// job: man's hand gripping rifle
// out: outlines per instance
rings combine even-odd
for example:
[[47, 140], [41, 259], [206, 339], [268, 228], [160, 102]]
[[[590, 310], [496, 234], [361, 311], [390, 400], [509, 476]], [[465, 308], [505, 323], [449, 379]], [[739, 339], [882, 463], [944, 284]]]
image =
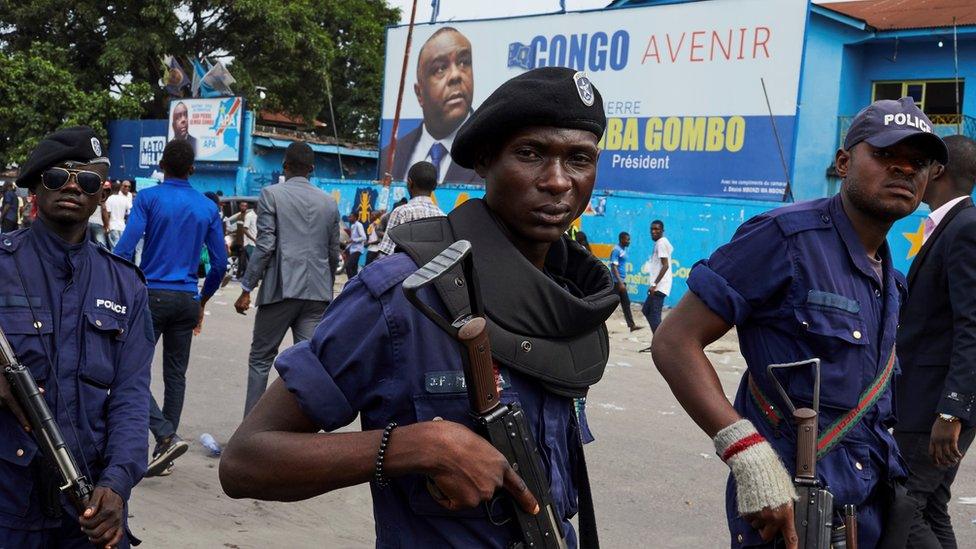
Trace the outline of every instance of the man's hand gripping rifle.
[[[482, 434], [507, 460], [524, 481], [538, 502], [540, 510], [536, 516], [526, 512], [517, 505], [512, 505], [522, 533], [525, 548], [563, 549], [567, 547], [560, 520], [556, 517], [552, 497], [533, 434], [519, 404], [501, 404], [492, 357], [483, 305], [471, 255], [471, 244], [465, 240], [459, 240], [408, 277], [402, 284], [405, 294], [412, 304], [442, 329], [460, 342], [463, 347], [461, 354], [465, 380], [471, 413]], [[471, 313], [452, 320], [446, 319], [419, 298], [420, 289], [433, 283], [448, 273], [456, 274], [454, 284], [467, 286]]]
[[88, 501], [94, 490], [92, 483], [80, 470], [64, 439], [63, 435], [33, 376], [27, 367], [19, 362], [4, 333], [0, 329], [0, 366], [16, 400], [25, 414], [34, 437], [42, 454], [59, 472], [61, 479], [60, 490], [66, 494], [79, 513], [84, 513]]

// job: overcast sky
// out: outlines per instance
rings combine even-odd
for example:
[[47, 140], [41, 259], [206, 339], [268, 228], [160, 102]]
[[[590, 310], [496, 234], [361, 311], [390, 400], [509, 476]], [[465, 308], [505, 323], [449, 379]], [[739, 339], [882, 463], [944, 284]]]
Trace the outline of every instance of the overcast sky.
[[[560, 0], [441, 0], [438, 22], [503, 17], [507, 16], [557, 12], [560, 8]], [[566, 0], [567, 11], [574, 11], [606, 7], [611, 2], [608, 0]], [[416, 23], [429, 22], [432, 10], [431, 0], [417, 0], [417, 10]], [[390, 5], [401, 7], [402, 23], [409, 23], [412, 0], [387, 0]]]
[[[560, 8], [560, 0], [441, 0], [438, 22], [502, 17], [520, 15], [557, 12]], [[566, 0], [566, 11], [574, 11], [603, 8], [609, 4], [611, 0]], [[429, 23], [432, 10], [431, 0], [417, 0], [417, 10], [416, 23]], [[409, 23], [412, 0], [386, 0], [390, 5], [400, 7], [402, 23]], [[824, 3], [826, 0], [814, 0], [814, 3]]]

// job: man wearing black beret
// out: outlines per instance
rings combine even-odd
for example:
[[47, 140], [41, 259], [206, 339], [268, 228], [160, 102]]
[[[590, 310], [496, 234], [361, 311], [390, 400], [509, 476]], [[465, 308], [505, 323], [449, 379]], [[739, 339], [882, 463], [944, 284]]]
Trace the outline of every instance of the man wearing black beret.
[[[586, 207], [594, 186], [605, 117], [600, 95], [584, 74], [560, 67], [532, 70], [503, 84], [472, 115], [454, 140], [452, 156], [460, 165], [474, 169], [488, 182], [485, 199], [469, 200], [446, 217], [423, 219], [400, 225], [391, 231], [399, 252], [369, 264], [328, 308], [312, 339], [281, 353], [275, 365], [281, 375], [236, 432], [222, 457], [220, 474], [224, 490], [233, 497], [290, 500], [309, 498], [339, 488], [372, 481], [377, 547], [512, 547], [525, 541], [511, 506], [553, 517], [566, 543], [544, 546], [594, 547], [595, 531], [581, 444], [592, 440], [582, 407], [573, 405], [602, 375], [610, 351], [604, 322], [619, 303], [608, 268], [563, 234]], [[519, 401], [540, 451], [553, 505], [544, 508], [503, 455], [477, 433], [468, 409], [457, 343], [407, 302], [400, 283], [429, 258], [458, 239], [470, 240], [489, 324], [503, 402]], [[331, 433], [360, 417], [363, 432]], [[435, 307], [447, 308], [433, 291], [427, 296]], [[569, 521], [579, 511], [579, 537]]]
[[89, 127], [63, 128], [43, 139], [31, 154], [16, 183], [31, 190], [38, 207], [38, 217], [31, 227], [0, 236], [0, 277], [8, 283], [0, 295], [0, 324], [18, 358], [34, 375], [76, 461], [96, 487], [81, 517], [60, 491], [58, 473], [40, 452], [23, 409], [18, 405], [6, 380], [0, 376], [0, 486], [0, 547], [128, 547], [133, 541], [126, 526], [126, 500], [146, 470], [149, 400], [149, 370], [153, 353], [152, 327], [148, 314], [148, 297], [145, 282], [137, 268], [89, 240], [88, 219], [98, 204], [110, 162], [102, 154], [102, 143]]

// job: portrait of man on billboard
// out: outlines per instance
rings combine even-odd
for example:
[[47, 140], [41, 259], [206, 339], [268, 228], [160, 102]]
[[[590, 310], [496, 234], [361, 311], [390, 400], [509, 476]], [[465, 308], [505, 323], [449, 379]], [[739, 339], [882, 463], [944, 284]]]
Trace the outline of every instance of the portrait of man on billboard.
[[[414, 91], [423, 114], [423, 121], [421, 126], [403, 136], [399, 136], [391, 173], [394, 180], [403, 181], [410, 166], [421, 161], [430, 161], [438, 170], [438, 183], [482, 183], [481, 179], [474, 170], [463, 168], [454, 163], [449, 153], [458, 129], [471, 114], [473, 93], [472, 47], [470, 41], [454, 27], [442, 27], [432, 34], [421, 47], [418, 54], [417, 75]], [[387, 153], [385, 148], [380, 157], [385, 160]]]
[[181, 101], [176, 104], [172, 111], [171, 118], [171, 124], [173, 132], [173, 140], [185, 140], [189, 142], [196, 151], [197, 147], [196, 138], [189, 134], [189, 114], [188, 109], [185, 103]]

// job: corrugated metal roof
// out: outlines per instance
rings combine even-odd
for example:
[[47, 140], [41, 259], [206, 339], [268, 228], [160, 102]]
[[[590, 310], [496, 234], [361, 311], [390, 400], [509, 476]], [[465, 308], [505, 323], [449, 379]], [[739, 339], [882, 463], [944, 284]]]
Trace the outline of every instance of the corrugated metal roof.
[[972, 0], [863, 0], [820, 4], [820, 6], [866, 22], [869, 25], [879, 30], [896, 30], [952, 27], [954, 23], [958, 26], [976, 25], [976, 3]]

